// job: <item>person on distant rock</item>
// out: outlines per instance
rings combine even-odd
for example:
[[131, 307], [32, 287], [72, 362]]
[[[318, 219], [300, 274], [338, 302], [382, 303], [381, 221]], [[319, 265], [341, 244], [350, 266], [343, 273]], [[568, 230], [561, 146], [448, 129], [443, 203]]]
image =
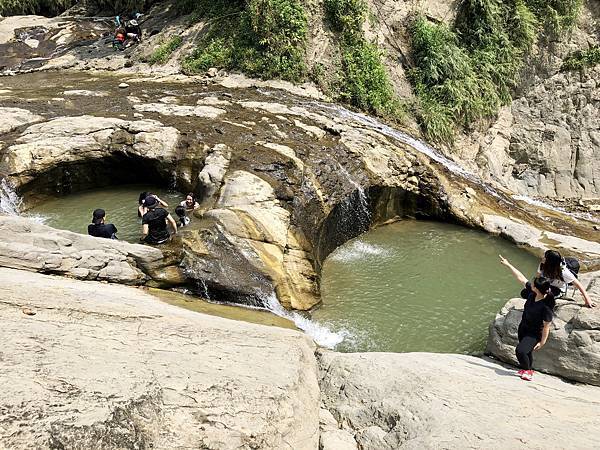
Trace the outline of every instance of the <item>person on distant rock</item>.
[[142, 216], [142, 234], [141, 241], [155, 245], [165, 243], [171, 238], [168, 230], [168, 225], [170, 224], [173, 230], [173, 234], [177, 234], [177, 224], [173, 218], [165, 209], [161, 208], [158, 200], [156, 196], [150, 195], [144, 200], [144, 204], [148, 211]]
[[196, 200], [195, 194], [193, 193], [188, 193], [185, 200], [180, 203], [180, 207], [181, 206], [185, 208], [187, 212], [191, 212], [200, 207], [199, 203]]
[[550, 288], [550, 280], [543, 277], [536, 277], [532, 283], [500, 254], [500, 260], [502, 264], [509, 268], [517, 280], [525, 286], [525, 290], [528, 292], [521, 321], [518, 330], [518, 342], [515, 352], [521, 368], [517, 373], [523, 380], [531, 381], [533, 377], [533, 352], [542, 348], [546, 343], [550, 330], [550, 325], [553, 319], [553, 311], [555, 304], [555, 300]]
[[132, 19], [127, 21], [125, 26], [126, 32], [126, 37], [134, 42], [141, 42], [142, 36], [142, 32], [141, 27], [136, 19]]
[[105, 224], [105, 218], [106, 214], [104, 209], [99, 208], [93, 211], [92, 223], [88, 227], [88, 233], [90, 236], [104, 238], [113, 239], [117, 239], [116, 234], [118, 230], [114, 224]]
[[190, 222], [190, 218], [186, 216], [186, 210], [184, 206], [178, 205], [175, 209], [175, 214], [178, 216], [179, 222], [178, 226], [181, 227], [187, 226]]
[[139, 194], [138, 203], [138, 217], [143, 217], [144, 215], [148, 210], [148, 209], [145, 204], [145, 202], [146, 198], [151, 196], [152, 197], [156, 198], [160, 205], [166, 208], [168, 205], [165, 201], [161, 200], [158, 196], [152, 193], [148, 192], [143, 192]]
[[562, 297], [566, 294], [568, 286], [572, 285], [580, 291], [584, 299], [585, 305], [590, 308], [596, 306], [592, 301], [583, 285], [579, 281], [576, 276], [567, 266], [564, 260], [559, 252], [552, 250], [546, 251], [538, 268], [537, 275], [550, 279], [552, 292], [556, 298]]

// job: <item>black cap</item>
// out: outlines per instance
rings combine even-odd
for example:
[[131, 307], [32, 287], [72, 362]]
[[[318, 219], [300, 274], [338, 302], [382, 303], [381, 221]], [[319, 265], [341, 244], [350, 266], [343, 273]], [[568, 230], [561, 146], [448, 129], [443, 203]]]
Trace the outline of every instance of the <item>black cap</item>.
[[93, 214], [92, 223], [96, 224], [100, 224], [102, 220], [105, 216], [106, 214], [104, 209], [99, 208], [99, 209], [94, 210]]
[[149, 208], [155, 207], [156, 206], [158, 202], [155, 196], [148, 196], [144, 201], [144, 205]]

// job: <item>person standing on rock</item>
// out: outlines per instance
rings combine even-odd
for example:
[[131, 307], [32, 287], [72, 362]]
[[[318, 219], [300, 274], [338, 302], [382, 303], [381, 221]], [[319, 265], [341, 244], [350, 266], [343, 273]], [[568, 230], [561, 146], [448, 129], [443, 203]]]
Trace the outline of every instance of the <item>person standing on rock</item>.
[[113, 239], [117, 239], [116, 235], [117, 229], [114, 224], [105, 224], [105, 210], [99, 208], [93, 211], [92, 223], [88, 227], [88, 233], [90, 236], [104, 238]]
[[177, 234], [177, 224], [171, 215], [164, 209], [159, 206], [159, 202], [156, 197], [151, 195], [144, 200], [144, 204], [148, 211], [142, 216], [142, 235], [141, 240], [149, 244], [155, 245], [164, 243], [168, 241], [170, 237], [168, 226], [170, 224], [173, 230], [173, 234]]
[[532, 283], [500, 254], [500, 260], [503, 265], [509, 268], [517, 280], [524, 285], [527, 295], [522, 317], [518, 330], [518, 342], [515, 352], [521, 368], [517, 373], [523, 380], [531, 381], [533, 376], [533, 352], [543, 348], [548, 338], [550, 330], [550, 325], [553, 319], [553, 309], [555, 305], [554, 297], [550, 290], [550, 280], [543, 277], [536, 277]]
[[585, 306], [591, 308], [596, 306], [587, 293], [587, 291], [579, 281], [576, 276], [567, 266], [564, 260], [559, 252], [552, 250], [547, 250], [544, 255], [538, 269], [537, 275], [550, 279], [552, 292], [556, 298], [562, 297], [566, 294], [568, 286], [572, 284], [576, 288], [580, 291], [584, 299]]

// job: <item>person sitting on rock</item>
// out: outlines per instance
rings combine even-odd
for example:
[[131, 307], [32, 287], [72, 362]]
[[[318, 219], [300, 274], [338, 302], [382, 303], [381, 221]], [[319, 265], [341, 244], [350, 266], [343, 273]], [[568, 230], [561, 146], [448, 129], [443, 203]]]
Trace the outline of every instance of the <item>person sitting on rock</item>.
[[500, 259], [502, 264], [509, 268], [517, 280], [524, 285], [528, 293], [518, 331], [518, 338], [519, 342], [515, 350], [521, 369], [517, 373], [523, 380], [531, 381], [533, 376], [533, 351], [537, 351], [545, 345], [549, 335], [551, 323], [553, 319], [553, 311], [555, 304], [554, 296], [550, 290], [550, 280], [543, 277], [536, 277], [532, 283], [517, 269], [508, 262], [501, 254]]
[[552, 292], [556, 298], [562, 297], [566, 294], [568, 286], [572, 285], [580, 291], [584, 299], [585, 306], [590, 308], [596, 306], [589, 296], [586, 290], [574, 274], [569, 269], [566, 265], [560, 253], [553, 250], [547, 250], [538, 268], [537, 275], [550, 279]]
[[168, 229], [168, 224], [170, 224], [173, 230], [173, 234], [177, 234], [177, 224], [170, 214], [164, 209], [160, 207], [156, 196], [150, 195], [144, 200], [144, 204], [148, 211], [142, 216], [142, 235], [141, 240], [149, 244], [153, 244], [153, 245], [165, 243], [169, 240], [170, 236]]
[[185, 208], [187, 212], [193, 211], [201, 206], [199, 204], [196, 200], [195, 194], [193, 193], [188, 193], [185, 200], [180, 203], [180, 207], [181, 206]]
[[104, 238], [113, 239], [117, 239], [116, 234], [118, 230], [114, 224], [105, 224], [105, 210], [100, 208], [93, 211], [92, 223], [88, 227], [88, 233], [90, 236]]
[[139, 194], [138, 203], [138, 217], [143, 217], [143, 216], [148, 210], [148, 209], [145, 205], [145, 201], [147, 197], [151, 196], [155, 198], [159, 203], [160, 205], [164, 207], [168, 207], [168, 204], [162, 200], [156, 195], [152, 193], [148, 192], [143, 192]]
[[190, 219], [186, 214], [186, 210], [184, 206], [178, 205], [175, 209], [175, 213], [178, 217], [179, 221], [179, 227], [183, 227], [189, 224], [190, 223]]

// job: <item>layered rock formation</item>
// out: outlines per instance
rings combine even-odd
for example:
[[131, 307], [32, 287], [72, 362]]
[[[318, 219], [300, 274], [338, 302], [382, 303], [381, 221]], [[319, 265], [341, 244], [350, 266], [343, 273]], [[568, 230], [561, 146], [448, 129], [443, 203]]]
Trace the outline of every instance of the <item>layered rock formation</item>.
[[164, 304], [140, 290], [120, 286], [70, 280], [2, 268], [0, 272], [2, 361], [0, 373], [0, 448], [76, 448], [97, 449], [118, 448], [307, 449], [316, 449], [318, 444], [318, 389], [313, 342], [297, 331], [260, 326], [202, 315]]
[[130, 244], [126, 242], [92, 237], [66, 231], [56, 230], [25, 218], [5, 216], [0, 215], [0, 266], [37, 272], [57, 274], [85, 280], [94, 280], [125, 284], [145, 284], [152, 280], [155, 285], [173, 285], [180, 284], [186, 280], [177, 264], [179, 258], [165, 255], [161, 250], [149, 246]]
[[[558, 300], [548, 341], [544, 347], [534, 355], [534, 369], [561, 376], [569, 379], [600, 386], [600, 309], [583, 307], [583, 299], [578, 291], [574, 301]], [[515, 354], [515, 348], [518, 343], [517, 333], [523, 310], [524, 299], [512, 299], [504, 306], [490, 326], [486, 352], [504, 361], [518, 365]], [[600, 273], [594, 272], [582, 276], [582, 282], [593, 299], [600, 299]], [[571, 290], [569, 296], [575, 292]]]

